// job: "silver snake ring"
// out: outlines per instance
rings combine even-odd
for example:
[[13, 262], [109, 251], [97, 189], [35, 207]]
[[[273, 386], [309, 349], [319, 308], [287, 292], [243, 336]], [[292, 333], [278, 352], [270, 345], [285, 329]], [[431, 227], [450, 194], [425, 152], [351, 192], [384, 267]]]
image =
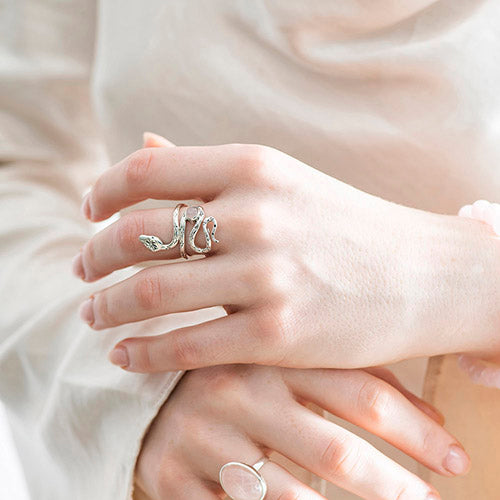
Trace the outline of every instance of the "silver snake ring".
[[[185, 235], [187, 222], [191, 222], [193, 226], [188, 236], [188, 244], [195, 253], [204, 254], [210, 252], [212, 246], [212, 242], [219, 243], [215, 236], [217, 226], [217, 222], [215, 218], [211, 216], [204, 218], [205, 213], [201, 206], [188, 206], [183, 203], [179, 203], [175, 208], [173, 212], [173, 235], [172, 239], [169, 243], [165, 243], [158, 237], [154, 235], [140, 235], [139, 239], [145, 247], [154, 252], [174, 248], [179, 242], [181, 255], [185, 260], [189, 257], [186, 251]], [[195, 238], [201, 226], [202, 227], [206, 242], [206, 247], [198, 247], [195, 243]], [[182, 207], [187, 207], [183, 213], [179, 223], [179, 212]], [[213, 225], [210, 233], [207, 227], [210, 222]]]

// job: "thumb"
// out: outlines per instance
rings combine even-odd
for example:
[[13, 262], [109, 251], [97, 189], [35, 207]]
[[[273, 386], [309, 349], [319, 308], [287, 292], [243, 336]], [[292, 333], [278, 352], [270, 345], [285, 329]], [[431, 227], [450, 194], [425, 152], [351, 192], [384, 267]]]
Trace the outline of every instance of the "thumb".
[[143, 133], [143, 147], [147, 148], [152, 147], [173, 147], [176, 146], [165, 138], [157, 134], [147, 131]]

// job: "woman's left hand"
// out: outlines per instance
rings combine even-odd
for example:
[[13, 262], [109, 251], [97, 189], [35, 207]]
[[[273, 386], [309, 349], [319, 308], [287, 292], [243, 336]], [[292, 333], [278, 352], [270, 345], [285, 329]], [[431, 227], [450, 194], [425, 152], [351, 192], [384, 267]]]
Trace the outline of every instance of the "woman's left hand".
[[[218, 242], [204, 258], [153, 266], [93, 295], [82, 307], [82, 317], [96, 330], [167, 314], [224, 305], [229, 316], [161, 335], [124, 339], [112, 353], [110, 360], [131, 371], [152, 372], [231, 363], [253, 363], [294, 367], [318, 367], [353, 368], [381, 364], [419, 355], [479, 351], [498, 337], [498, 281], [490, 276], [500, 276], [500, 249], [489, 229], [475, 221], [429, 213], [400, 206], [355, 189], [275, 149], [263, 146], [237, 144], [205, 147], [150, 147], [135, 152], [104, 173], [84, 200], [83, 211], [91, 221], [102, 221], [121, 209], [148, 198], [175, 200], [200, 199], [206, 216], [216, 217]], [[75, 260], [75, 272], [86, 281], [95, 281], [115, 270], [148, 260], [178, 259], [179, 247], [153, 253], [140, 242], [139, 235], [157, 235], [163, 241], [171, 241], [173, 229], [171, 208], [132, 211], [94, 236]], [[493, 347], [500, 351], [499, 339]]]

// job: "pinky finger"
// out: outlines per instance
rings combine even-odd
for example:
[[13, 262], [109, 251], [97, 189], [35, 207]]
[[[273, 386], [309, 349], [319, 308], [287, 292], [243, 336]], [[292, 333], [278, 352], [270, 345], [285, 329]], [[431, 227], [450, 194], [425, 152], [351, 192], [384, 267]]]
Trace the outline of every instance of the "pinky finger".
[[256, 335], [250, 332], [257, 330], [256, 326], [251, 327], [252, 322], [249, 314], [241, 311], [233, 314], [192, 326], [184, 327], [164, 334], [153, 336], [127, 338], [119, 342], [111, 352], [109, 358], [112, 363], [132, 372], [149, 373], [177, 370], [189, 370], [206, 366], [240, 363], [248, 363], [273, 364], [271, 356], [275, 356], [277, 352], [262, 348], [263, 339], [260, 344], [256, 340]]
[[175, 497], [165, 496], [157, 500], [167, 500], [167, 498], [174, 498], [180, 500], [190, 500], [194, 499], [199, 500], [221, 500], [221, 495], [216, 494], [210, 487], [204, 484], [198, 480], [194, 480], [190, 483], [181, 487]]
[[212, 484], [208, 484], [204, 481], [194, 476], [182, 475], [178, 475], [173, 482], [171, 476], [167, 482], [157, 487], [154, 493], [148, 494], [138, 485], [135, 485], [134, 492], [134, 498], [153, 500], [165, 500], [169, 499], [184, 500], [220, 500], [224, 498], [220, 493], [220, 488], [214, 488]]

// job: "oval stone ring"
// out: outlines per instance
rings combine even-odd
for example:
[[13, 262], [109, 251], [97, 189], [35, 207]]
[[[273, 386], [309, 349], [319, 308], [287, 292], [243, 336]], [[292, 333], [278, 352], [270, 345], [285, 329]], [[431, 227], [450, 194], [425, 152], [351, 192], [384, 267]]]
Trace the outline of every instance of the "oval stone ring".
[[233, 500], [264, 500], [267, 493], [267, 485], [265, 480], [258, 471], [270, 460], [266, 457], [264, 457], [252, 466], [239, 462], [229, 462], [222, 466], [219, 472], [219, 481], [225, 493]]
[[[211, 242], [220, 243], [215, 237], [217, 222], [215, 218], [211, 216], [205, 218], [205, 214], [202, 206], [188, 206], [180, 202], [175, 208], [173, 212], [173, 235], [172, 240], [168, 243], [164, 243], [158, 236], [152, 235], [140, 235], [139, 239], [145, 247], [154, 252], [170, 249], [179, 244], [180, 248], [180, 253], [183, 258], [187, 259], [185, 236], [187, 222], [191, 222], [193, 226], [188, 236], [188, 244], [193, 251], [200, 254], [208, 253], [211, 249]], [[202, 227], [205, 238], [205, 247], [200, 247], [196, 245], [195, 240], [197, 233]], [[179, 223], [179, 213], [180, 209], [186, 207], [186, 208]], [[207, 227], [210, 222], [212, 226], [211, 232], [208, 231]]]

